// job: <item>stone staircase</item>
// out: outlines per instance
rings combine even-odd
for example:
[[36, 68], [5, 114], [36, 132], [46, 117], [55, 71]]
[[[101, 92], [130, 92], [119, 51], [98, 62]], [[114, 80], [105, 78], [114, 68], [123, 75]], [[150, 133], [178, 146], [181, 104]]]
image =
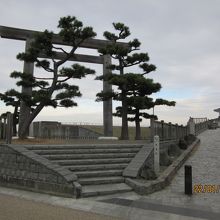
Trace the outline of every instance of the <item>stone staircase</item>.
[[139, 151], [143, 146], [139, 144], [98, 144], [96, 145], [57, 145], [43, 146], [45, 145], [32, 146], [26, 147], [30, 150], [39, 155], [47, 159], [53, 163], [57, 164], [68, 169], [75, 174], [78, 178], [78, 182], [82, 187], [82, 197], [97, 196], [117, 193], [128, 192], [132, 190], [124, 181], [124, 177], [122, 176], [123, 170], [127, 167], [129, 163]]

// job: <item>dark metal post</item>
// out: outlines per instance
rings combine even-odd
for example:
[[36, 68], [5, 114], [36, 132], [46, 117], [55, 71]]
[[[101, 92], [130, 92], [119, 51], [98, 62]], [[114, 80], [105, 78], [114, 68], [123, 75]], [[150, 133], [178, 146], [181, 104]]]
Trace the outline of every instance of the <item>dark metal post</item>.
[[192, 195], [192, 166], [188, 165], [185, 165], [185, 194], [188, 195]]

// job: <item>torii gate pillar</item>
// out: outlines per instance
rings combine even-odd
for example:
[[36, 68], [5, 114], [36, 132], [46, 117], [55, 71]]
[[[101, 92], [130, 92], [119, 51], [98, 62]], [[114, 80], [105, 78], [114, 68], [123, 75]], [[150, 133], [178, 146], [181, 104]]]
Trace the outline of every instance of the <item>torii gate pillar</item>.
[[[104, 132], [104, 136], [111, 137], [113, 136], [113, 129], [112, 104], [112, 99], [103, 102], [103, 120]], [[110, 74], [111, 74], [111, 70], [109, 69], [109, 65], [111, 65], [111, 56], [109, 55], [104, 55], [103, 58], [103, 75]], [[112, 85], [111, 85], [107, 82], [103, 80], [103, 92], [111, 92], [112, 90]]]
[[[21, 133], [22, 126], [27, 118], [30, 114], [30, 107], [29, 107], [24, 103], [26, 102], [21, 101], [20, 108], [19, 119], [19, 123], [18, 132], [20, 137], [20, 131]], [[23, 71], [25, 73], [29, 74], [33, 76], [34, 72], [34, 63], [30, 62], [24, 62]], [[22, 86], [22, 94], [23, 94], [31, 96], [32, 94], [32, 87], [26, 87]], [[31, 41], [31, 39], [27, 39], [26, 42], [25, 49], [25, 53], [29, 49]], [[27, 132], [27, 136], [28, 134], [30, 132]]]

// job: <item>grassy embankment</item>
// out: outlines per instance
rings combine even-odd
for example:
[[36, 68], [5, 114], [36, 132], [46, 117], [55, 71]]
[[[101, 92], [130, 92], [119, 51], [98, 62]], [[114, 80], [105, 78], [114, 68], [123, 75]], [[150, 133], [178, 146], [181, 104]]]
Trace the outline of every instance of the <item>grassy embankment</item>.
[[[102, 134], [104, 133], [103, 130], [103, 126], [99, 125], [101, 126], [95, 125], [85, 125], [81, 126], [86, 128]], [[142, 135], [142, 139], [148, 139], [150, 136], [150, 131], [149, 127], [142, 127], [141, 130]], [[114, 126], [113, 129], [113, 135], [114, 137], [118, 137], [119, 139], [121, 132], [121, 126]], [[131, 140], [134, 140], [135, 138], [135, 127], [129, 127], [129, 136]]]

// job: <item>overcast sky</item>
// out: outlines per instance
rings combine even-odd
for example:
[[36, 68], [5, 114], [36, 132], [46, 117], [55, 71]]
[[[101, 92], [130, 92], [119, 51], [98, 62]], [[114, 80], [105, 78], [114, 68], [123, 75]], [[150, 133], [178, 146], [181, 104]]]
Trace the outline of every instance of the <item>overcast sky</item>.
[[[157, 70], [147, 76], [162, 84], [162, 88], [161, 92], [154, 95], [154, 98], [163, 98], [176, 101], [177, 103], [176, 107], [156, 107], [155, 112], [161, 120], [181, 123], [185, 125], [189, 117], [204, 117], [213, 118], [219, 115], [212, 110], [220, 107], [220, 92], [219, 88], [220, 76], [220, 0], [214, 0], [121, 0], [40, 0], [36, 1], [30, 0], [0, 0], [0, 25], [43, 31], [47, 29], [57, 32], [57, 23], [60, 17], [69, 15], [75, 16], [87, 26], [92, 26], [97, 34], [97, 38], [103, 39], [102, 33], [106, 30], [112, 30], [112, 22], [122, 22], [129, 26], [132, 34], [130, 39], [137, 38], [142, 42], [141, 51], [149, 54], [151, 63], [157, 65]], [[102, 89], [102, 83], [94, 80], [95, 76], [76, 82], [84, 96], [78, 100], [78, 107], [69, 109], [56, 109], [48, 108], [42, 111], [36, 120], [55, 120], [69, 122], [81, 122], [102, 123], [102, 103], [95, 103], [95, 94]], [[21, 71], [24, 64], [16, 59], [16, 55], [24, 50], [24, 42], [20, 41], [4, 39], [0, 38], [0, 92], [3, 92], [10, 88], [14, 88], [15, 80], [9, 78], [9, 74], [16, 69]], [[98, 75], [102, 74], [102, 69], [101, 65], [88, 65], [96, 70]], [[11, 108], [4, 107], [4, 103], [0, 103], [0, 114]], [[88, 54], [97, 54], [92, 50], [82, 50]], [[118, 124], [121, 120], [115, 119], [115, 124]]]

